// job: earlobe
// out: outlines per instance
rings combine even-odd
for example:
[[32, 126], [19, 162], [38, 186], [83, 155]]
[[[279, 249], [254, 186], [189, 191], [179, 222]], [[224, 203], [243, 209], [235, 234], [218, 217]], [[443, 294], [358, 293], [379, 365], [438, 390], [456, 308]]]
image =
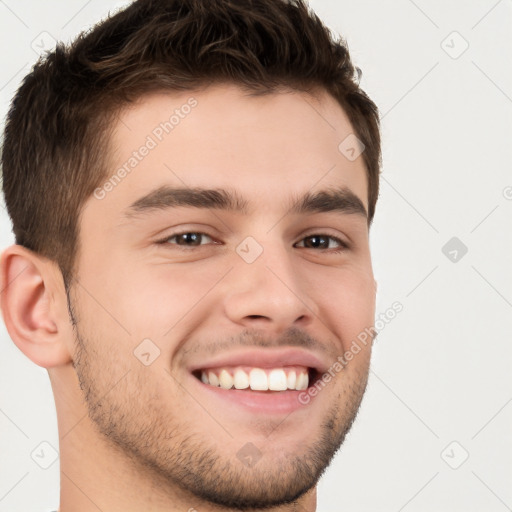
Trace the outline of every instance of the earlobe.
[[2, 288], [0, 300], [3, 318], [10, 337], [21, 351], [37, 365], [48, 368], [68, 363], [71, 359], [66, 340], [69, 324], [66, 312], [61, 310], [67, 306], [65, 295], [58, 282], [54, 263], [19, 245], [12, 245], [3, 251], [0, 258], [0, 276]]

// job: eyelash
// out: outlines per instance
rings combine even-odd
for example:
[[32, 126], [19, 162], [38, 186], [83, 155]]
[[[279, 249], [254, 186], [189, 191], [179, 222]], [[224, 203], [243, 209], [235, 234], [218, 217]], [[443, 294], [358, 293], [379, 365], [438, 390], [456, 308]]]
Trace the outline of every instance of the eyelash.
[[[213, 240], [213, 237], [205, 233], [197, 231], [183, 231], [185, 232], [176, 233], [169, 236], [164, 239], [157, 241], [157, 244], [166, 245], [164, 244], [175, 245], [179, 250], [186, 251], [190, 251], [197, 247], [204, 245], [203, 243], [198, 246], [189, 246], [189, 248], [184, 247], [177, 244], [170, 244], [169, 241], [180, 236], [190, 234], [194, 234], [203, 236], [207, 236]], [[339, 244], [339, 248], [334, 250], [332, 249], [324, 249], [320, 248], [319, 250], [324, 251], [329, 251], [330, 254], [337, 254], [349, 249], [350, 248], [348, 244], [339, 238], [334, 236], [320, 233], [316, 233], [307, 236], [300, 240], [302, 241], [308, 238], [318, 237], [321, 238], [328, 238], [334, 241]], [[319, 249], [317, 248], [308, 248], [304, 247], [307, 249]]]

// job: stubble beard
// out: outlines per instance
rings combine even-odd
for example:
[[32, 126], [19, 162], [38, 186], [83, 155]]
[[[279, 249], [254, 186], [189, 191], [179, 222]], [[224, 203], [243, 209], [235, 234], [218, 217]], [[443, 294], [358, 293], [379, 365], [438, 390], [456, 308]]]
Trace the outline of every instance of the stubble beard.
[[[125, 369], [118, 368], [123, 364], [123, 358], [109, 353], [97, 354], [94, 348], [102, 345], [92, 343], [81, 335], [76, 319], [72, 315], [76, 337], [75, 342], [76, 350], [73, 362], [91, 421], [107, 446], [126, 459], [135, 471], [154, 481], [160, 492], [168, 494], [170, 498], [176, 497], [177, 491], [195, 503], [198, 499], [227, 508], [242, 510], [266, 509], [294, 502], [315, 486], [341, 446], [355, 419], [366, 389], [369, 369], [360, 370], [351, 383], [339, 392], [333, 404], [316, 430], [319, 434], [303, 450], [303, 454], [283, 453], [278, 460], [265, 459], [264, 446], [260, 446], [263, 455], [253, 467], [244, 466], [239, 459], [222, 453], [219, 448], [224, 443], [220, 439], [212, 440], [206, 434], [192, 431], [194, 427], [167, 411], [166, 407], [169, 402], [155, 403], [153, 390], [145, 367], [138, 369], [125, 363]], [[121, 375], [128, 374], [118, 382], [105, 383], [105, 376]], [[302, 424], [296, 428], [308, 428]]]

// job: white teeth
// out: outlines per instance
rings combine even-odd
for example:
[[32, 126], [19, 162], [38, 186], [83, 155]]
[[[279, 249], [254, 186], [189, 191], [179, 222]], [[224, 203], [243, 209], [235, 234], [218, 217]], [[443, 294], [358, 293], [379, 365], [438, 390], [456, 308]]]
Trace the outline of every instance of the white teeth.
[[249, 376], [249, 380], [250, 388], [253, 390], [265, 391], [268, 390], [268, 381], [267, 376], [264, 370], [257, 368], [253, 368], [250, 372]]
[[210, 371], [208, 374], [209, 383], [213, 386], [219, 386], [219, 380], [217, 376], [214, 372]]
[[287, 390], [287, 378], [284, 370], [280, 369], [275, 369], [270, 372], [268, 379], [268, 389], [276, 391]]
[[227, 371], [223, 369], [221, 372], [219, 377], [220, 387], [224, 389], [231, 389], [233, 385], [233, 378]]
[[249, 387], [249, 378], [245, 371], [241, 369], [237, 369], [235, 372], [234, 377], [234, 387], [237, 389], [245, 389]]
[[307, 369], [303, 367], [290, 367], [270, 369], [252, 368], [248, 374], [245, 368], [237, 367], [239, 368], [226, 368], [214, 370], [205, 370], [201, 372], [201, 380], [204, 384], [208, 384], [228, 390], [234, 388], [239, 390], [250, 389], [257, 391], [267, 391], [304, 390], [308, 388], [309, 380]]
[[296, 386], [296, 390], [303, 390], [307, 389], [309, 378], [308, 380], [308, 375], [301, 372], [297, 378]]
[[289, 372], [287, 379], [287, 385], [288, 389], [295, 389], [296, 381], [296, 374], [295, 370], [293, 370]]

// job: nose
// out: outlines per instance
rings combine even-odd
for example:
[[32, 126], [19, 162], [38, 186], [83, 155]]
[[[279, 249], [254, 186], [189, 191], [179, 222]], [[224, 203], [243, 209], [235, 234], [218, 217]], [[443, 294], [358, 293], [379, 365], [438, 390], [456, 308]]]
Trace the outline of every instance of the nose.
[[224, 283], [223, 298], [225, 315], [233, 322], [247, 328], [260, 329], [276, 335], [292, 327], [307, 327], [317, 315], [315, 304], [311, 292], [314, 288], [314, 283], [300, 269], [299, 261], [294, 261], [293, 254], [280, 244], [267, 244], [263, 249], [262, 253], [253, 263], [248, 263], [240, 259], [236, 262], [235, 267], [229, 274], [229, 281]]

